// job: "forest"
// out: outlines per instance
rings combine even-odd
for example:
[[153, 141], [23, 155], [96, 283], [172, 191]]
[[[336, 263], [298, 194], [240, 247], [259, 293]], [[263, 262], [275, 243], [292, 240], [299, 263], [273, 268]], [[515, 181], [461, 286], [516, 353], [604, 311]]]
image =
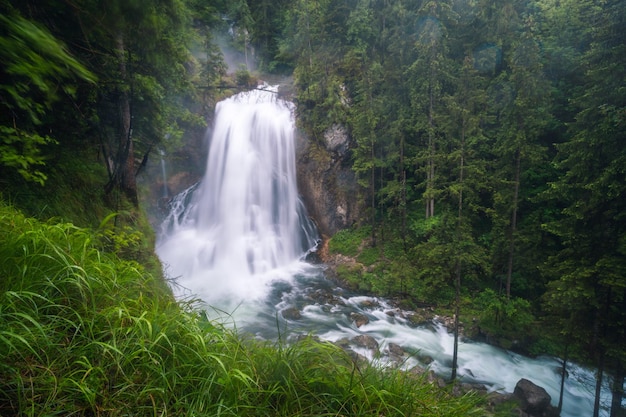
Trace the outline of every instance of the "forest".
[[[368, 272], [343, 270], [340, 275], [362, 290], [448, 308], [457, 319], [478, 315], [483, 329], [507, 348], [514, 348], [514, 340], [522, 339], [525, 354], [552, 354], [596, 367], [598, 393], [606, 376], [612, 383], [611, 417], [624, 416], [623, 397], [626, 357], [626, 11], [624, 0], [141, 0], [0, 0], [0, 188], [3, 234], [26, 221], [6, 208], [10, 206], [45, 223], [52, 219], [66, 225], [45, 233], [65, 235], [67, 223], [97, 230], [71, 259], [92, 259], [91, 245], [126, 262], [137, 262], [157, 277], [162, 274], [152, 252], [154, 236], [142, 210], [139, 178], [148, 161], [160, 148], [174, 153], [206, 130], [214, 103], [235, 91], [251, 87], [260, 74], [292, 75], [298, 127], [309, 140], [322, 142], [324, 131], [340, 124], [350, 133], [350, 168], [357, 174], [363, 219], [330, 239], [330, 250], [349, 252], [364, 241], [368, 244], [357, 256]], [[18, 298], [19, 279], [33, 268], [2, 262], [3, 273], [1, 315], [24, 319], [18, 305], [39, 306], [35, 289]], [[18, 355], [17, 344], [32, 341], [3, 328], [0, 337], [7, 353], [2, 362], [35, 363], [39, 353]], [[4, 245], [1, 260], [36, 254], [39, 243]], [[221, 48], [227, 46], [256, 64], [230, 70]], [[93, 415], [101, 399], [78, 384], [73, 388], [86, 398], [81, 412]], [[41, 370], [35, 367], [15, 372], [2, 365], [3, 381], [27, 380]], [[17, 412], [10, 393], [19, 389], [11, 382], [0, 396], [0, 411]], [[33, 310], [47, 315], [72, 295], [63, 296]], [[16, 327], [31, 327], [33, 341], [51, 316], [45, 321], [27, 320]], [[117, 320], [121, 330], [131, 321], [108, 310], [105, 320]], [[143, 391], [140, 395], [147, 410], [157, 394]], [[219, 382], [253, 383], [230, 373]], [[78, 334], [78, 325], [66, 322], [62, 332]], [[80, 382], [108, 376], [85, 373]], [[61, 246], [75, 248], [72, 237], [64, 237]], [[32, 392], [30, 401], [37, 403], [45, 394]], [[56, 347], [70, 342], [60, 334]]]

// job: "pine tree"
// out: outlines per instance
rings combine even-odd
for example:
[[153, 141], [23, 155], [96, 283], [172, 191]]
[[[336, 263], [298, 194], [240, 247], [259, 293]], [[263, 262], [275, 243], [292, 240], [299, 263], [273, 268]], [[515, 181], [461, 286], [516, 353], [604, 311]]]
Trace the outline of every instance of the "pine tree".
[[424, 187], [425, 217], [429, 218], [435, 215], [435, 200], [438, 193], [436, 182], [437, 163], [440, 158], [438, 144], [438, 140], [441, 135], [438, 121], [444, 85], [448, 80], [447, 69], [448, 65], [447, 25], [451, 19], [449, 3], [430, 1], [421, 6], [417, 40], [415, 44], [417, 58], [409, 69], [412, 108], [415, 113], [416, 129], [424, 139], [424, 149], [419, 162], [425, 177]]

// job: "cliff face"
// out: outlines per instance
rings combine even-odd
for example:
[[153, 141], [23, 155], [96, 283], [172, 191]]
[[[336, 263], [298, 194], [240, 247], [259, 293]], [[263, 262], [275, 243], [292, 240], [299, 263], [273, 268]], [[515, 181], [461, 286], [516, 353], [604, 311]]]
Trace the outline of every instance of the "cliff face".
[[335, 125], [327, 130], [322, 141], [317, 141], [305, 137], [301, 134], [296, 134], [296, 154], [297, 176], [299, 191], [310, 216], [316, 223], [320, 232], [325, 239], [340, 230], [350, 226], [358, 220], [360, 208], [356, 177], [350, 168], [349, 134], [341, 125]]

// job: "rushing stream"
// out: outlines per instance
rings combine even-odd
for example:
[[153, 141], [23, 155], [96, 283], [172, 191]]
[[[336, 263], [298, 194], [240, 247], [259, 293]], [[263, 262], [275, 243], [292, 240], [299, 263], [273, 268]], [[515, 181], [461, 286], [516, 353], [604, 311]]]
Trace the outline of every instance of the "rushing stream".
[[[325, 340], [340, 342], [381, 367], [397, 363], [398, 348], [407, 353], [401, 363], [406, 370], [420, 364], [444, 376], [449, 376], [454, 338], [437, 322], [416, 326], [408, 319], [410, 312], [399, 311], [385, 300], [352, 294], [324, 279], [324, 266], [305, 263], [304, 257], [316, 244], [317, 234], [299, 198], [296, 185], [293, 136], [294, 128], [292, 104], [278, 99], [272, 87], [239, 94], [217, 104], [214, 128], [210, 139], [206, 173], [202, 181], [172, 199], [170, 214], [160, 230], [157, 252], [166, 267], [166, 273], [177, 280], [173, 288], [179, 297], [194, 296], [203, 299], [211, 316], [264, 339], [288, 339], [303, 334], [314, 334]], [[463, 381], [483, 384], [490, 391], [512, 392], [518, 380], [525, 377], [547, 390], [555, 407], [559, 397], [561, 361], [548, 357], [531, 359], [481, 343], [460, 341], [458, 374]], [[594, 378], [593, 371], [569, 364], [564, 396], [563, 417], [586, 417], [592, 415]], [[362, 335], [376, 341], [374, 347], [364, 344]], [[354, 317], [365, 319], [363, 324], [357, 327]], [[610, 402], [607, 388], [602, 403]]]

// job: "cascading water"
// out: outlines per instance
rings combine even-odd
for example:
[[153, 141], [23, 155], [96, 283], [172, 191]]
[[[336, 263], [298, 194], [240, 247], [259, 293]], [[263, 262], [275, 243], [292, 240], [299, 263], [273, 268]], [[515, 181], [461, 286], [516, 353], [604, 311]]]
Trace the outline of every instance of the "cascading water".
[[162, 150], [160, 150], [160, 154], [161, 158], [160, 157], [162, 175], [163, 185], [163, 191], [162, 195], [163, 199], [168, 197], [168, 192], [167, 177], [165, 159], [165, 152]]
[[[266, 339], [274, 339], [313, 333], [326, 340], [339, 342], [382, 366], [393, 362], [392, 344], [410, 352], [420, 352], [402, 360], [405, 367], [420, 365], [449, 376], [452, 357], [452, 336], [440, 325], [413, 326], [406, 318], [407, 313], [389, 305], [385, 300], [350, 294], [326, 280], [321, 266], [309, 265], [301, 260], [304, 254], [315, 245], [317, 235], [298, 197], [295, 179], [292, 104], [276, 98], [275, 89], [240, 94], [218, 103], [204, 179], [172, 199], [169, 216], [163, 224], [156, 250], [165, 265], [167, 274], [177, 280], [174, 289], [178, 296], [194, 295], [207, 303], [209, 315], [234, 321], [238, 329]], [[459, 347], [459, 377], [464, 381], [484, 384], [489, 390], [512, 392], [519, 378], [526, 378], [545, 388], [552, 397], [553, 406], [558, 401], [560, 362], [554, 358], [529, 359], [482, 343], [463, 341]], [[593, 407], [593, 371], [570, 364], [565, 388], [563, 417], [588, 417]], [[370, 336], [379, 346], [374, 350], [361, 346], [358, 336]], [[367, 318], [367, 323], [358, 327], [353, 320], [354, 313]], [[604, 388], [603, 402], [608, 403], [608, 388]], [[428, 365], [422, 361], [428, 356]]]
[[221, 308], [226, 308], [222, 301], [230, 299], [230, 304], [237, 305], [239, 301], [262, 295], [269, 282], [281, 277], [289, 276], [289, 267], [298, 267], [300, 257], [315, 244], [315, 229], [307, 218], [297, 192], [293, 132], [294, 133], [292, 104], [277, 98], [276, 89], [268, 88], [238, 94], [217, 104], [214, 129], [211, 138], [205, 176], [198, 186], [182, 194], [173, 202], [173, 210], [164, 224], [164, 230], [156, 251], [169, 269], [168, 274], [179, 279], [176, 283], [210, 303], [219, 302]]

